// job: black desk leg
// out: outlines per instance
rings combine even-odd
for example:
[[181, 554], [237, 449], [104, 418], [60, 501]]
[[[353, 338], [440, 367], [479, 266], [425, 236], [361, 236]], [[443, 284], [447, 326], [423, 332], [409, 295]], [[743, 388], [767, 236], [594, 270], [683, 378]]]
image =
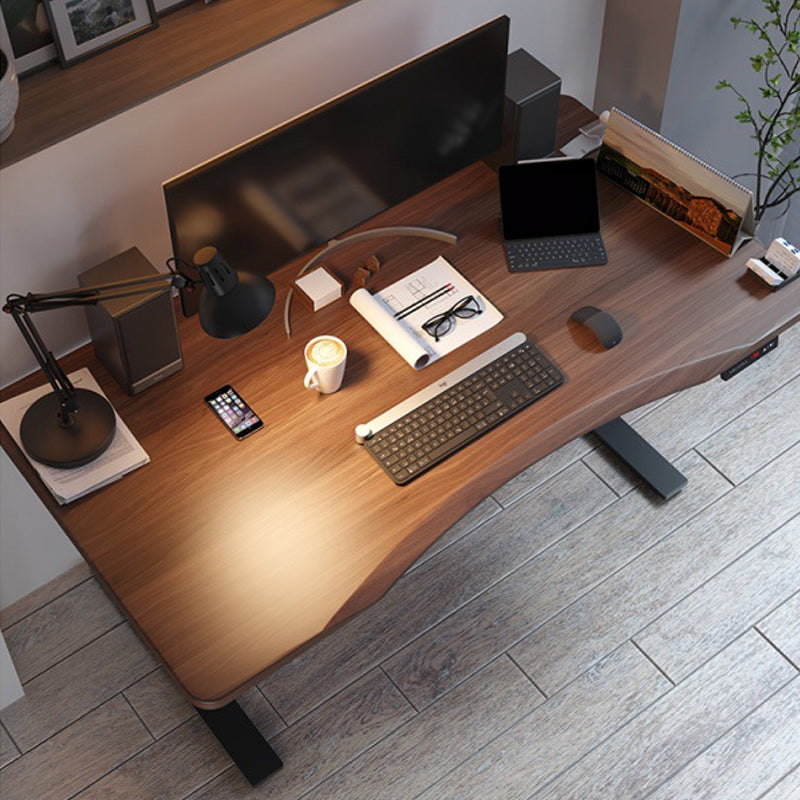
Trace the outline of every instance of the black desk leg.
[[196, 709], [201, 717], [220, 742], [253, 787], [282, 766], [282, 762], [237, 702], [234, 701], [219, 709], [213, 710]]
[[670, 464], [666, 459], [632, 428], [619, 417], [597, 428], [593, 432], [649, 485], [664, 499], [669, 499], [682, 489], [687, 483], [687, 478]]

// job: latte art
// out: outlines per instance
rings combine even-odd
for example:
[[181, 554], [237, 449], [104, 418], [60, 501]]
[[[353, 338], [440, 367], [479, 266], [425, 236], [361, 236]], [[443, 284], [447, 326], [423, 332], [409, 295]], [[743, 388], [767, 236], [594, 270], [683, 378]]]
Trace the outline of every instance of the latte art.
[[337, 341], [332, 339], [320, 339], [313, 342], [308, 349], [306, 354], [309, 360], [321, 367], [332, 366], [340, 362], [345, 356], [345, 350], [341, 344]]

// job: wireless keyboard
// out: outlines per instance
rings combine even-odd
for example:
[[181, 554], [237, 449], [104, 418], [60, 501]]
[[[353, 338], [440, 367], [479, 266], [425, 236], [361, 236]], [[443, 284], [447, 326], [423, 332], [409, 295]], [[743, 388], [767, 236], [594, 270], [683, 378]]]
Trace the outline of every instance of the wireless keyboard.
[[563, 383], [563, 374], [520, 333], [516, 333], [435, 383], [422, 390], [365, 425], [356, 426], [356, 437], [396, 484], [404, 485]]
[[511, 272], [521, 272], [551, 268], [601, 265], [607, 263], [607, 256], [601, 236], [597, 234], [582, 234], [569, 237], [545, 237], [536, 239], [504, 241], [504, 248], [509, 268]]

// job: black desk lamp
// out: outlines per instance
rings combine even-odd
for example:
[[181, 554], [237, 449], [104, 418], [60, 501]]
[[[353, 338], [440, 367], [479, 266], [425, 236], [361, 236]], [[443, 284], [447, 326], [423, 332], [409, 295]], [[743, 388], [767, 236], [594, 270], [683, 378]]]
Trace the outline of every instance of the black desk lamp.
[[[8, 296], [2, 311], [11, 314], [54, 391], [34, 401], [21, 420], [20, 439], [25, 450], [34, 460], [53, 467], [70, 468], [87, 464], [102, 454], [113, 440], [116, 424], [114, 410], [103, 396], [93, 391], [75, 388], [43, 341], [29, 314], [56, 308], [89, 305], [105, 300], [145, 294], [166, 285], [192, 290], [197, 282], [174, 266], [169, 259], [168, 273], [51, 293]], [[231, 338], [249, 332], [264, 320], [274, 305], [275, 289], [268, 279], [261, 275], [234, 272], [214, 247], [204, 247], [195, 254], [194, 260], [205, 290], [201, 296], [199, 310], [200, 323], [206, 333], [217, 338]]]

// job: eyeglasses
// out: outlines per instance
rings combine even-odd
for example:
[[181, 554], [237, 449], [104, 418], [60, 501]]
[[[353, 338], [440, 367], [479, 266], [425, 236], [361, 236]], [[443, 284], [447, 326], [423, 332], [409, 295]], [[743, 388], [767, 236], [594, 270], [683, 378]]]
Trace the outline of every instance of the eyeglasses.
[[471, 318], [481, 314], [483, 310], [474, 296], [470, 295], [463, 298], [453, 305], [450, 309], [431, 318], [422, 324], [421, 328], [438, 342], [440, 338], [450, 332], [458, 318], [465, 319]]

